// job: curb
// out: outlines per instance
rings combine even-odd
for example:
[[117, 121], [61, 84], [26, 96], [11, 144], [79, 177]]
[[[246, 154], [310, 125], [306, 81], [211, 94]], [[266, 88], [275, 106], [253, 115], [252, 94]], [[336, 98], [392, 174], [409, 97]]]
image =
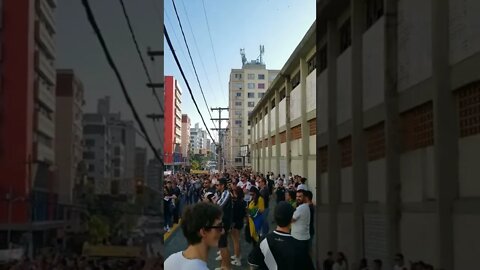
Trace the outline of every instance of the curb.
[[164, 243], [168, 240], [171, 235], [176, 231], [181, 224], [181, 219], [180, 219], [178, 224], [174, 224], [172, 228], [171, 227], [170, 232], [165, 232], [164, 235]]

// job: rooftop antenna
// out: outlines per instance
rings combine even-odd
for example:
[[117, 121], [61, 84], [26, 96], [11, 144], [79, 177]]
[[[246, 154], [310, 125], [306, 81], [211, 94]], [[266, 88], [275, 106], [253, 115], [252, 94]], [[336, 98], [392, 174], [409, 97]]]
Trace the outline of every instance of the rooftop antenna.
[[260, 64], [264, 64], [263, 59], [264, 49], [264, 45], [260, 45], [260, 49], [259, 62]]
[[241, 47], [240, 52], [242, 60], [242, 66], [246, 64], [247, 60], [246, 56], [245, 55], [245, 50], [246, 49], [242, 48]]

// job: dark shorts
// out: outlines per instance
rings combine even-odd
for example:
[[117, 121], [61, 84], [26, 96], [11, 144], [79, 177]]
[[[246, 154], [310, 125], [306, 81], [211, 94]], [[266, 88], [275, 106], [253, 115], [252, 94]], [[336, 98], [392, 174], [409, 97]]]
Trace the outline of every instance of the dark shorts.
[[241, 230], [242, 230], [242, 229], [244, 225], [244, 221], [242, 220], [237, 220], [239, 221], [234, 221], [232, 228], [234, 229]]
[[228, 234], [230, 230], [230, 226], [228, 223], [228, 226], [224, 226], [224, 232], [221, 236], [219, 240], [218, 247], [221, 248], [226, 248], [228, 247], [228, 243], [227, 238], [228, 240]]

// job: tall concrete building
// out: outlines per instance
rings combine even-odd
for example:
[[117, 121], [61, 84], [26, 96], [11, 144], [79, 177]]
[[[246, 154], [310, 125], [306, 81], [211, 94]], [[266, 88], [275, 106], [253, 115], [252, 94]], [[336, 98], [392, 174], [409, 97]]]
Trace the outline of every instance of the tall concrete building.
[[177, 167], [182, 164], [181, 153], [182, 118], [181, 107], [181, 98], [182, 92], [178, 81], [172, 76], [165, 76], [164, 123], [164, 143], [163, 147], [164, 155], [164, 160], [165, 166], [172, 168]]
[[[241, 167], [243, 164], [241, 154], [241, 146], [250, 144], [251, 126], [248, 119], [255, 106], [263, 97], [270, 84], [275, 78], [280, 70], [268, 70], [261, 59], [248, 62], [243, 58], [243, 64], [241, 69], [232, 69], [230, 74], [229, 89], [229, 126], [228, 143], [229, 147], [226, 154], [226, 167]], [[250, 162], [246, 165], [250, 166]]]
[[149, 160], [147, 165], [146, 168], [146, 185], [150, 188], [154, 190], [162, 190], [164, 189], [160, 189], [161, 178], [163, 177], [163, 172], [161, 164], [157, 159], [154, 158]]
[[74, 201], [74, 196], [73, 192], [76, 184], [80, 184], [83, 180], [82, 178], [80, 164], [83, 159], [83, 128], [82, 121], [83, 117], [84, 91], [82, 82], [77, 78], [72, 70], [57, 70], [56, 97], [56, 155], [58, 169], [59, 189], [59, 202], [71, 205]]
[[91, 113], [85, 114], [84, 129], [86, 144], [86, 151], [84, 155], [88, 165], [89, 177], [94, 181], [97, 194], [112, 194], [133, 195], [135, 188], [135, 129], [133, 121], [127, 121], [122, 119], [120, 113], [114, 113], [110, 112], [110, 97], [99, 99], [97, 106], [97, 113]]
[[[55, 66], [55, 49], [54, 37], [56, 28], [54, 14], [57, 1], [27, 1], [5, 0], [0, 2], [0, 40], [2, 51], [0, 66], [1, 89], [0, 140], [0, 169], [2, 173], [2, 181], [0, 181], [0, 197], [17, 198], [14, 203], [10, 200], [0, 200], [0, 224], [6, 224], [8, 217], [8, 204], [11, 204], [11, 218], [8, 225], [0, 229], [4, 231], [7, 227], [13, 230], [11, 241], [18, 243], [28, 227], [36, 232], [28, 235], [29, 243], [38, 247], [47, 237], [48, 232], [53, 232], [64, 225], [57, 221], [62, 217], [54, 213], [58, 210], [58, 189], [56, 189], [57, 169], [55, 154], [55, 85], [56, 81]], [[33, 252], [33, 245], [29, 245], [29, 253]], [[2, 246], [7, 241], [0, 241]]]
[[351, 262], [364, 258], [380, 258], [389, 267], [396, 252], [403, 252], [406, 262], [421, 260], [433, 265], [435, 269], [469, 269], [478, 264], [480, 237], [480, 168], [478, 164], [480, 149], [480, 78], [480, 29], [479, 24], [480, 2], [459, 0], [441, 1], [432, 0], [422, 1], [399, 0], [365, 1], [317, 0], [317, 144], [317, 211], [316, 216], [317, 258], [331, 250], [343, 250]]
[[104, 194], [110, 194], [111, 192], [112, 164], [111, 141], [110, 131], [108, 127], [107, 120], [103, 114], [93, 113], [85, 113], [83, 119], [83, 128], [85, 144], [84, 147], [83, 158], [87, 168], [87, 181], [94, 186], [94, 192], [99, 195]]
[[184, 160], [188, 160], [190, 151], [190, 134], [191, 124], [190, 119], [187, 114], [183, 114], [182, 117], [182, 125], [181, 144], [182, 156]]
[[190, 145], [191, 153], [196, 154], [206, 154], [207, 148], [207, 132], [201, 128], [199, 123], [196, 123], [194, 127], [190, 129]]
[[136, 181], [141, 180], [141, 181], [145, 181], [145, 177], [147, 162], [147, 149], [142, 147], [136, 147], [135, 154], [135, 171], [134, 176]]

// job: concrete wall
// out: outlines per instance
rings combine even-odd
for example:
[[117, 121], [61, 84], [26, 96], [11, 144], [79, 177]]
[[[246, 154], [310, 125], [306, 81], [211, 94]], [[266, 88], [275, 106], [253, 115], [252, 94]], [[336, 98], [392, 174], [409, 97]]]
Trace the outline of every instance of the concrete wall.
[[[338, 250], [344, 252], [344, 254], [353, 254], [354, 247], [350, 244], [353, 242], [353, 233], [355, 230], [354, 226], [354, 222], [352, 213], [348, 212], [339, 212], [337, 217], [338, 221]], [[350, 264], [354, 262], [349, 262]]]
[[293, 121], [301, 117], [301, 92], [300, 88], [301, 86], [300, 84], [292, 90], [290, 94], [290, 121]]
[[328, 108], [327, 103], [328, 105], [327, 94], [328, 89], [327, 84], [328, 81], [327, 76], [327, 70], [326, 70], [321, 73], [319, 77], [317, 77], [317, 87], [318, 85], [317, 91], [319, 95], [319, 99], [320, 103], [318, 104], [317, 105], [317, 115], [319, 116], [317, 122], [318, 123], [317, 128], [317, 134], [322, 134], [326, 132], [327, 131], [328, 123]]
[[467, 137], [459, 140], [459, 189], [460, 197], [480, 197], [480, 135], [476, 135], [474, 136]]
[[284, 99], [280, 101], [279, 106], [279, 128], [285, 126], [286, 122], [286, 98], [284, 98]]
[[431, 262], [435, 261], [435, 251], [432, 247], [437, 244], [436, 237], [436, 229], [437, 227], [435, 213], [403, 213], [400, 223], [401, 249], [405, 257], [412, 261], [417, 261], [422, 260], [427, 262]]
[[270, 129], [269, 129], [272, 134], [275, 134], [276, 129], [275, 125], [276, 113], [276, 108], [273, 108], [270, 112]]
[[316, 91], [317, 93], [316, 84], [316, 72], [312, 72], [307, 76], [306, 81], [306, 96], [307, 98], [306, 103], [306, 111], [307, 113], [312, 111], [316, 109], [317, 104], [316, 103]]
[[368, 202], [386, 202], [386, 182], [385, 178], [386, 176], [385, 159], [381, 159], [379, 160], [373, 161], [368, 164]]
[[385, 21], [383, 17], [364, 33], [363, 38], [363, 50], [362, 54], [363, 60], [363, 111], [370, 109], [384, 101], [384, 78], [383, 74], [385, 66], [384, 51], [384, 33]]
[[401, 184], [402, 202], [421, 202], [427, 199], [431, 199], [435, 198], [433, 169], [434, 163], [433, 147], [428, 147], [405, 153], [401, 157], [400, 163], [401, 169]]
[[353, 201], [353, 196], [352, 167], [346, 167], [348, 168], [343, 168], [341, 171], [341, 202], [344, 203], [352, 203]]
[[329, 188], [328, 177], [328, 173], [322, 173], [319, 180], [320, 184], [321, 196], [320, 200], [321, 204], [328, 204], [329, 200]]
[[478, 18], [478, 14], [480, 14], [480, 1], [474, 0], [449, 0], [450, 10], [449, 15], [450, 29], [449, 27], [450, 45], [450, 64], [455, 64], [480, 51], [480, 21]]
[[431, 0], [415, 1], [417, 0], [400, 0], [398, 3], [398, 91], [402, 91], [426, 79], [432, 75], [431, 39], [432, 31]]
[[480, 216], [477, 212], [476, 214], [459, 214], [454, 216], [454, 236], [455, 234], [454, 244], [455, 269], [473, 269], [472, 266], [478, 265], [478, 256], [480, 253], [480, 236], [478, 228], [480, 228]]
[[336, 91], [337, 99], [336, 97], [337, 102], [336, 106], [337, 110], [337, 124], [340, 124], [346, 121], [352, 117], [352, 111], [351, 82], [351, 49], [347, 49], [344, 53], [337, 58], [337, 93]]
[[317, 181], [317, 177], [316, 160], [315, 159], [312, 159], [308, 160], [308, 174], [306, 175], [307, 179], [307, 185], [310, 191], [312, 191], [313, 195], [313, 201], [316, 202], [316, 195]]

